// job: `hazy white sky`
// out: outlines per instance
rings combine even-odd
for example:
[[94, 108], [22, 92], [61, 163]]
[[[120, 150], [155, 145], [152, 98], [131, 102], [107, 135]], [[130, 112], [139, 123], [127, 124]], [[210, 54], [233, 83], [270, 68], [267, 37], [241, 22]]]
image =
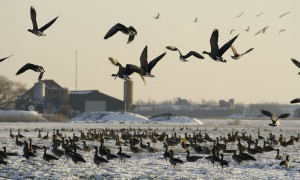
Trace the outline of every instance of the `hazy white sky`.
[[[300, 96], [300, 82], [299, 69], [291, 62], [290, 58], [300, 59], [300, 26], [299, 19], [300, 0], [294, 0], [194, 0], [153, 0], [149, 1], [141, 0], [118, 1], [114, 0], [105, 1], [93, 0], [86, 1], [78, 0], [53, 0], [49, 1], [31, 0], [24, 1], [10, 0], [1, 0], [0, 5], [0, 19], [1, 25], [0, 42], [0, 57], [4, 57], [14, 53], [14, 56], [0, 64], [0, 73], [13, 80], [25, 83], [29, 89], [37, 80], [38, 74], [30, 70], [19, 76], [15, 76], [16, 71], [27, 62], [43, 66], [45, 70], [44, 79], [53, 79], [62, 86], [74, 91], [75, 87], [75, 50], [78, 50], [78, 90], [97, 89], [102, 92], [123, 100], [123, 80], [119, 79], [114, 80], [111, 75], [119, 70], [108, 61], [108, 57], [117, 58], [123, 65], [127, 63], [139, 65], [139, 57], [144, 47], [148, 44], [148, 58], [151, 60], [166, 50], [167, 54], [152, 71], [156, 78], [146, 78], [146, 87], [138, 75], [132, 75], [135, 85], [134, 91], [135, 95], [134, 100], [140, 99], [145, 100], [152, 99], [158, 101], [180, 97], [199, 102], [203, 99], [214, 100], [234, 98], [238, 102], [252, 103], [261, 102], [274, 102], [287, 103], [292, 99]], [[191, 58], [185, 63], [180, 61], [178, 53], [169, 51], [164, 48], [168, 45], [177, 46], [184, 54], [190, 50], [201, 52], [210, 49], [209, 39], [214, 28], [220, 29], [219, 43], [223, 44], [234, 35], [241, 33], [235, 43], [237, 51], [242, 52], [252, 47], [253, 51], [237, 61], [231, 59], [232, 53], [230, 49], [224, 56], [227, 60], [227, 64], [215, 62], [206, 55], [204, 60]], [[122, 23], [127, 26], [132, 25], [137, 29], [138, 35], [131, 44], [126, 44], [128, 36], [119, 33], [107, 40], [102, 39], [106, 32], [117, 23]], [[59, 15], [58, 19], [50, 28], [45, 31], [46, 37], [37, 37], [26, 30], [32, 27], [30, 16], [30, 6], [34, 6], [37, 12], [37, 21], [40, 27]], [[270, 26], [264, 35], [253, 36], [256, 32], [266, 26]], [[153, 18], [158, 12], [161, 17], [158, 21]], [[277, 17], [288, 11], [292, 12], [281, 18]], [[233, 35], [229, 35], [230, 29], [236, 29]], [[239, 18], [233, 18], [241, 13], [245, 13]], [[197, 16], [199, 23], [192, 23]], [[250, 25], [250, 32], [243, 31]], [[258, 18], [253, 16], [265, 12]], [[281, 28], [287, 31], [279, 34]]]

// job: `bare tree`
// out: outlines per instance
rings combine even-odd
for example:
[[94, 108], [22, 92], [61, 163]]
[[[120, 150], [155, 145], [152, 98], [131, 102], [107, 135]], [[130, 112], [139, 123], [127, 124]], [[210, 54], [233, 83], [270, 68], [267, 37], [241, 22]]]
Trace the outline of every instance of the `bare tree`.
[[18, 96], [24, 94], [27, 90], [25, 87], [25, 85], [18, 82], [15, 82], [10, 80], [4, 76], [0, 75], [0, 107], [5, 108], [6, 108], [13, 103], [14, 103]]

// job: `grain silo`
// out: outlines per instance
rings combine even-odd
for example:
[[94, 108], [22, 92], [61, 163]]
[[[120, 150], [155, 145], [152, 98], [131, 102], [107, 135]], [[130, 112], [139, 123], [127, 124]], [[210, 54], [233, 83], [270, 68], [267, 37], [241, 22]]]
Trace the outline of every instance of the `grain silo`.
[[124, 104], [125, 112], [133, 112], [133, 81], [129, 80], [125, 80], [127, 81], [124, 81]]
[[38, 99], [43, 100], [45, 99], [45, 83], [41, 81], [37, 82], [34, 84], [34, 90], [33, 97]]

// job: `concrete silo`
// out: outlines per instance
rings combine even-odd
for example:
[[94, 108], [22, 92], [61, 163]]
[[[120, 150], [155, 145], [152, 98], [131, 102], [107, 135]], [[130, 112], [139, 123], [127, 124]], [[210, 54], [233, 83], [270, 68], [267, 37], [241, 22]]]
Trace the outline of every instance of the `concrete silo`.
[[45, 99], [45, 83], [40, 81], [41, 82], [36, 82], [34, 85], [34, 92], [33, 97], [38, 99], [43, 100]]
[[134, 108], [133, 110], [133, 81], [129, 80], [125, 80], [127, 81], [124, 81], [124, 107], [125, 112], [133, 112]]

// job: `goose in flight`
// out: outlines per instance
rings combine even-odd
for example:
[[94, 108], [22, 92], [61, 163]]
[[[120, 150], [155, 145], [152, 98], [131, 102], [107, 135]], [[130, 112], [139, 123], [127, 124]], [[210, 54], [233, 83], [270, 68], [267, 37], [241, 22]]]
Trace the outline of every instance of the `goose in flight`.
[[30, 64], [32, 63], [28, 63], [26, 64], [17, 71], [16, 75], [22, 74], [24, 72], [28, 70], [32, 70], [36, 72], [40, 72], [38, 79], [38, 81], [42, 81], [41, 80], [45, 71], [43, 67], [38, 65]]
[[283, 32], [287, 31], [285, 29], [281, 29], [280, 31], [279, 29], [279, 35], [282, 31]]
[[244, 55], [248, 53], [254, 49], [255, 48], [251, 48], [245, 52], [241, 54], [238, 53], [233, 45], [231, 45], [231, 48], [233, 52], [234, 56], [230, 56], [233, 57], [231, 58], [237, 60], [243, 56]]
[[193, 22], [196, 23], [198, 22], [197, 16]]
[[287, 12], [282, 14], [278, 17], [281, 18], [286, 15], [290, 13], [291, 12]]
[[231, 35], [235, 30], [236, 29], [231, 29], [230, 34]]
[[7, 59], [11, 57], [12, 56], [13, 56], [13, 54], [11, 55], [3, 58], [0, 58], [0, 62], [2, 62]]
[[160, 17], [160, 13], [158, 13], [157, 16], [154, 16], [155, 19], [159, 19]]
[[130, 64], [126, 64], [126, 67], [124, 67], [119, 63], [117, 59], [110, 57], [108, 58], [113, 65], [118, 66], [119, 66], [119, 70], [118, 70], [117, 74], [112, 74], [111, 76], [115, 77], [115, 80], [117, 76], [118, 77], [124, 80], [130, 80], [131, 78], [129, 76], [134, 73], [138, 73], [141, 77], [144, 83], [145, 83], [145, 80], [143, 76], [143, 72], [142, 69], [137, 66]]
[[143, 76], [148, 77], [153, 77], [155, 76], [151, 74], [151, 71], [154, 67], [166, 54], [166, 52], [163, 53], [148, 63], [148, 54], [147, 45], [143, 50], [141, 54], [140, 59], [141, 69], [143, 73]]
[[177, 47], [171, 46], [166, 46], [167, 49], [173, 51], [178, 51], [180, 55], [180, 57], [179, 57], [181, 61], [185, 62], [189, 61], [186, 59], [190, 57], [190, 56], [194, 56], [199, 59], [204, 59], [204, 57], [200, 54], [194, 51], [190, 51], [188, 54], [184, 55], [183, 56], [181, 52]]
[[246, 32], [250, 31], [250, 27], [248, 25], [247, 29], [245, 29]]
[[253, 17], [258, 17], [262, 15], [264, 13], [262, 12], [258, 14]]
[[[293, 58], [291, 58], [292, 62], [299, 68], [300, 68], [300, 62]], [[300, 75], [300, 71], [298, 74]]]
[[257, 35], [261, 33], [265, 33], [266, 29], [268, 29], [269, 26], [267, 26], [257, 32], [257, 33], [254, 34]]
[[211, 51], [212, 52], [209, 52], [203, 51], [203, 54], [208, 54], [213, 60], [223, 62], [225, 63], [226, 61], [222, 56], [231, 46], [234, 42], [238, 36], [239, 35], [237, 35], [229, 41], [226, 43], [220, 48], [219, 49], [218, 43], [219, 31], [216, 29], [215, 29], [212, 34], [210, 39]]
[[233, 18], [238, 18], [242, 16], [244, 12], [243, 12], [238, 15]]
[[127, 43], [128, 44], [133, 41], [135, 37], [137, 34], [137, 32], [135, 28], [131, 26], [129, 27], [127, 27], [120, 23], [118, 23], [115, 25], [105, 34], [104, 39], [108, 39], [109, 38], [115, 34], [120, 31], [125, 34], [130, 36], [129, 37]]
[[298, 103], [300, 102], [300, 98], [296, 98], [290, 101], [291, 104]]
[[28, 31], [38, 36], [46, 36], [43, 32], [51, 26], [56, 20], [59, 16], [58, 16], [43, 26], [44, 27], [38, 28], [38, 25], [36, 19], [36, 12], [34, 8], [34, 7], [31, 6], [30, 10], [32, 25], [33, 25], [33, 29], [28, 29]]
[[266, 116], [270, 117], [272, 121], [272, 124], [269, 124], [269, 125], [274, 127], [280, 125], [280, 123], [279, 119], [284, 119], [288, 117], [289, 117], [290, 114], [286, 113], [279, 115], [277, 119], [275, 115], [276, 114], [274, 114], [270, 112], [265, 110], [261, 110], [261, 113]]

